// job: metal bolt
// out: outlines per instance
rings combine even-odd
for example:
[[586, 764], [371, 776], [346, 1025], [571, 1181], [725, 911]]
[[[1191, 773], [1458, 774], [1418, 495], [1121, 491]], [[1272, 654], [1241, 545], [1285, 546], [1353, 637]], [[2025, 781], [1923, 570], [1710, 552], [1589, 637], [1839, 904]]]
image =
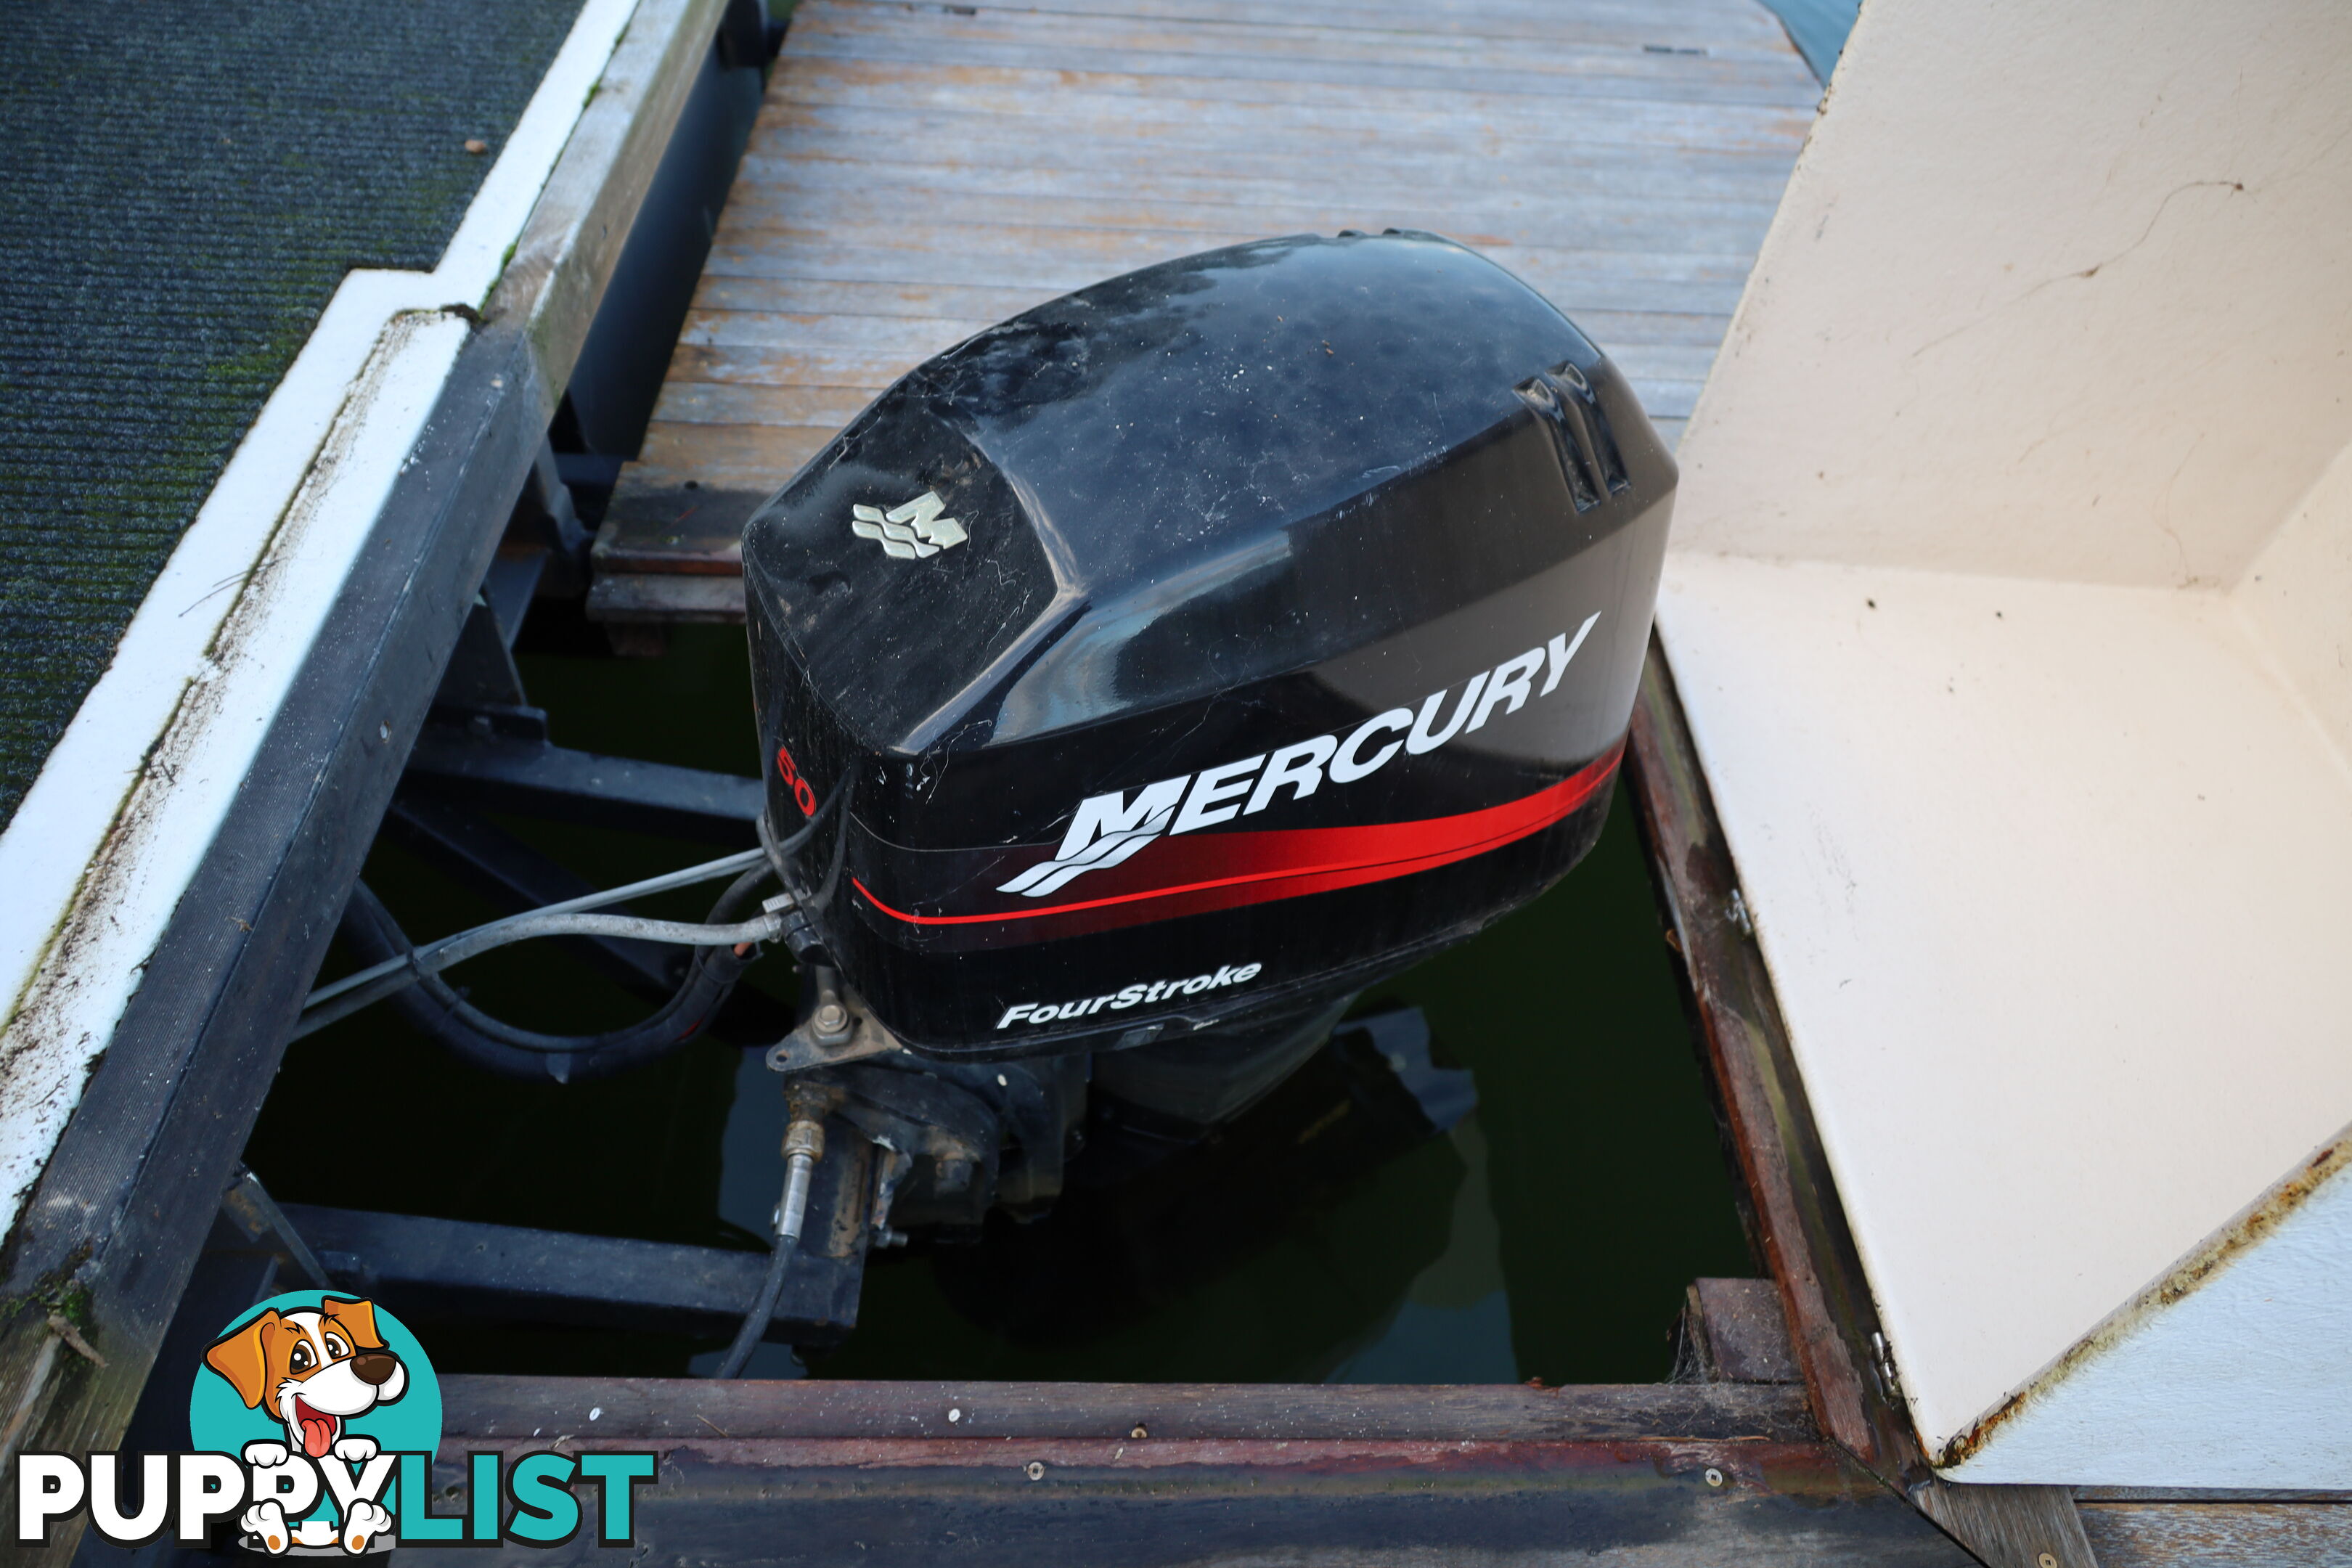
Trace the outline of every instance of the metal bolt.
[[1045, 1475], [1046, 1468], [1043, 1462], [1033, 1460], [1025, 1466], [1025, 1474], [1031, 1481], [1041, 1481]]
[[2042, 1552], [2037, 1558], [2037, 1568], [2059, 1568], [2059, 1560], [2054, 1554], [2048, 1552]]
[[847, 1016], [845, 1008], [838, 1003], [829, 1002], [819, 1006], [815, 1011], [812, 1022], [816, 1032], [824, 1035], [835, 1035], [843, 1031], [847, 1023]]
[[961, 1408], [951, 1408], [948, 1414], [948, 1419], [951, 1425], [960, 1422], [963, 1416]]
[[1726, 1479], [1724, 1473], [1718, 1468], [1711, 1467], [1705, 1470], [1704, 1479], [1709, 1487], [1719, 1489], [1725, 1485]]
[[1145, 1439], [1149, 1436], [1147, 1427], [1141, 1424], [1137, 1424], [1130, 1432], [1130, 1438], [1138, 1440]]

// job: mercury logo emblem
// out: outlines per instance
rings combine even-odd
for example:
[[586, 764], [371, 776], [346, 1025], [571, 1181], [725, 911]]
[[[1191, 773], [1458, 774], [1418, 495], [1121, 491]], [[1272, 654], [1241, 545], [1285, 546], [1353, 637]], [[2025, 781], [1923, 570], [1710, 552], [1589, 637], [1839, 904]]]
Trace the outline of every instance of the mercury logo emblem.
[[887, 555], [903, 560], [927, 557], [964, 542], [969, 534], [955, 518], [942, 515], [946, 504], [935, 491], [927, 491], [915, 500], [886, 511], [868, 504], [854, 504], [851, 529], [857, 537], [878, 541]]
[[1036, 899], [1053, 893], [1078, 877], [1118, 865], [1166, 835], [1184, 834], [1279, 805], [1283, 790], [1295, 801], [1314, 794], [1326, 781], [1343, 785], [1370, 775], [1402, 752], [1420, 755], [1483, 728], [1497, 710], [1514, 714], [1531, 699], [1549, 698], [1598, 620], [1595, 611], [1570, 636], [1562, 634], [1468, 679], [1442, 729], [1437, 724], [1453, 687], [1431, 692], [1416, 710], [1402, 706], [1370, 717], [1344, 735], [1336, 731], [1215, 767], [1144, 785], [1131, 798], [1118, 790], [1081, 800], [1055, 855], [1022, 870], [996, 890]]

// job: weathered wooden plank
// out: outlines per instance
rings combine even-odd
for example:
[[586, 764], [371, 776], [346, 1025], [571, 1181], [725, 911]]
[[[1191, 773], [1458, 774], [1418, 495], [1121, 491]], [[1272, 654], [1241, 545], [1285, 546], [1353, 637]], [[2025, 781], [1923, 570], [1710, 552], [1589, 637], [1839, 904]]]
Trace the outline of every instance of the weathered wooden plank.
[[708, 489], [772, 492], [830, 440], [834, 429], [812, 426], [678, 425], [666, 422], [650, 426], [634, 479], [636, 484], [654, 489], [683, 489], [689, 481]]
[[[756, 344], [682, 343], [673, 355], [671, 382], [769, 386], [856, 385], [885, 386], [928, 356], [920, 352], [851, 345], [792, 348]], [[958, 339], [947, 338], [938, 345], [944, 349]]]
[[991, 325], [990, 320], [834, 313], [736, 311], [698, 309], [691, 311], [682, 328], [681, 342], [711, 346], [754, 346], [795, 349], [850, 349], [927, 355]]
[[913, 284], [874, 279], [814, 279], [705, 274], [695, 300], [696, 308], [854, 315], [895, 315], [995, 321], [1003, 320], [1055, 297], [1050, 291], [961, 284]]
[[[761, 386], [885, 386], [929, 356], [928, 353], [841, 347], [782, 348], [764, 345], [682, 344], [673, 360], [671, 384]], [[1688, 418], [1703, 382], [1698, 379], [1654, 379], [1628, 374], [1644, 407], [1658, 417]], [[763, 416], [741, 422], [764, 426], [774, 423]], [[943, 350], [956, 341], [950, 338], [938, 346]], [[715, 406], [726, 408], [724, 399], [714, 399]], [[647, 456], [640, 461], [652, 460], [649, 439]]]
[[2084, 1502], [2079, 1505], [2083, 1528], [2091, 1546], [2108, 1568], [2346, 1568], [2352, 1563], [2352, 1505], [2288, 1502]]
[[1488, 47], [1444, 61], [1388, 47], [1358, 49], [1355, 58], [1320, 57], [1272, 29], [1249, 29], [1255, 37], [1225, 40], [1223, 49], [1174, 49], [1129, 29], [1088, 40], [1040, 27], [986, 25], [936, 29], [902, 16], [888, 28], [804, 25], [793, 35], [795, 59], [1059, 71], [1080, 76], [1159, 77], [1171, 82], [1300, 84], [1393, 93], [1550, 99], [1566, 89], [1586, 99], [1747, 104], [1811, 110], [1820, 89], [1801, 63], [1763, 57], [1715, 58], [1615, 48], [1591, 48], [1573, 53]]
[[[689, 314], [680, 341], [701, 347], [772, 349], [795, 353], [841, 352], [910, 355], [910, 366], [986, 328], [988, 321], [929, 318], [697, 310]], [[1609, 353], [1630, 374], [1666, 380], [1703, 381], [1715, 355], [1713, 342], [1682, 344], [1650, 342], [1629, 337], [1612, 338]], [[860, 380], [840, 384], [879, 385], [883, 381]]]
[[1975, 1486], [1943, 1483], [1931, 1479], [1911, 1488], [1913, 1502], [1948, 1533], [1962, 1542], [1990, 1568], [2099, 1568], [2069, 1489], [2056, 1486]]
[[919, 230], [880, 225], [852, 225], [825, 230], [782, 225], [760, 229], [758, 244], [738, 230], [724, 247], [714, 247], [709, 266], [721, 276], [829, 277], [929, 282], [977, 281], [1000, 287], [1045, 286], [1067, 290], [1114, 274], [1221, 244], [1265, 237], [1244, 230], [1228, 236], [1147, 230], [1110, 231], [1054, 228]]
[[1687, 420], [1691, 415], [1703, 384], [1700, 381], [1654, 381], [1629, 374], [1632, 388], [1646, 411], [1654, 418]]
[[[744, 386], [718, 384], [674, 379], [665, 385], [655, 413], [655, 422], [685, 426], [720, 425], [801, 426], [830, 433], [840, 428], [881, 390], [881, 383], [870, 387], [790, 385], [784, 386]], [[673, 438], [691, 442], [692, 433], [680, 429]]]
[[[1539, 0], [1471, 0], [1465, 5], [1415, 5], [1410, 0], [1373, 0], [1362, 5], [1342, 0], [1286, 0], [1280, 7], [1251, 4], [1249, 0], [1011, 0], [963, 8], [950, 15], [1039, 19], [1052, 25], [1084, 19], [1140, 28], [1162, 25], [1320, 30], [1343, 39], [1351, 34], [1403, 35], [1415, 41], [1527, 37], [1545, 40], [1591, 39], [1624, 28], [1623, 37], [1658, 42], [1658, 26], [1696, 33], [1703, 47], [1794, 56], [1782, 27], [1742, 0], [1682, 0], [1666, 6], [1641, 0], [1586, 0], [1570, 7]], [[827, 0], [839, 9], [920, 11], [888, 0]]]
[[[1595, 341], [1637, 385], [1663, 389], [1670, 384], [1684, 384], [1693, 390], [1676, 393], [1668, 401], [1679, 402], [1685, 414], [1713, 365], [1717, 345], [1659, 343], [1628, 336]], [[1668, 414], [1661, 403], [1644, 393], [1642, 401], [1654, 417]]]
[[[928, 222], [938, 228], [1006, 226], [1267, 236], [1351, 226], [1373, 233], [1391, 226], [1443, 232], [1473, 247], [1513, 243], [1589, 249], [1753, 256], [1769, 225], [1770, 208], [1761, 202], [1734, 210], [1722, 205], [1586, 200], [1560, 194], [1499, 204], [1457, 205], [1434, 193], [1373, 205], [1337, 189], [1292, 203], [1169, 201], [1122, 192], [1032, 195], [961, 189], [945, 183], [919, 196]], [[902, 225], [910, 193], [866, 185], [854, 188], [762, 187], [741, 191], [730, 206], [730, 245], [754, 244], [772, 228]]]
[[1320, 144], [1418, 142], [1428, 137], [1460, 139], [1465, 132], [1497, 142], [1524, 138], [1625, 147], [1706, 147], [1763, 152], [1805, 133], [1811, 111], [1780, 106], [1553, 97], [1532, 122], [1524, 99], [1474, 95], [1454, 102], [1443, 93], [1383, 92], [1372, 102], [1362, 92], [1304, 83], [1285, 91], [1278, 84], [974, 67], [951, 71], [835, 59], [818, 68], [779, 73], [761, 125], [783, 105], [849, 106], [888, 113], [962, 112], [1139, 132], [1223, 123]]
[[1335, 192], [1402, 186], [1433, 191], [1451, 184], [1502, 191], [1587, 187], [1606, 194], [1638, 194], [1645, 181], [1685, 199], [1773, 200], [1785, 181], [1789, 161], [1769, 152], [1706, 147], [1591, 147], [1540, 137], [1466, 135], [1381, 145], [1377, 157], [1318, 149], [1313, 158], [1244, 130], [1218, 124], [1161, 130], [1147, 137], [1094, 126], [1084, 138], [1060, 134], [1050, 122], [1012, 124], [969, 113], [890, 114], [849, 104], [772, 110], [742, 165], [743, 177], [757, 182], [785, 178], [788, 167], [810, 160], [929, 166], [949, 179], [964, 171], [991, 179], [1026, 170], [1103, 171], [1127, 182], [1190, 176], [1210, 181], [1307, 179], [1324, 182]]
[[1794, 1355], [1778, 1287], [1769, 1279], [1702, 1278], [1687, 1289], [1684, 1323], [1700, 1363], [1698, 1370], [1712, 1381], [1801, 1384], [1802, 1378]]
[[[834, 281], [706, 276], [697, 299], [698, 308], [717, 310], [770, 311], [785, 314], [895, 315], [996, 321], [1055, 297], [1048, 293], [949, 285], [908, 285], [873, 281]], [[1672, 311], [1593, 311], [1576, 316], [1579, 326], [1614, 354], [1622, 345], [1638, 343], [1713, 350], [1727, 329], [1728, 316]]]
[[[970, 224], [930, 224], [913, 231], [904, 222], [836, 216], [812, 224], [772, 220], [752, 211], [709, 251], [715, 264], [726, 260], [731, 271], [763, 258], [831, 249], [866, 249], [967, 262], [987, 258], [1050, 258], [1054, 266], [1143, 266], [1218, 246], [1267, 238], [1264, 228], [1091, 228], [1084, 224], [1023, 224], [1019, 221], [973, 221]], [[1728, 241], [1720, 251], [1606, 249], [1590, 245], [1550, 245], [1509, 235], [1477, 235], [1478, 248], [1542, 258], [1622, 278], [1647, 278], [1666, 282], [1743, 283], [1756, 252]]]
[[870, 142], [832, 152], [800, 143], [791, 158], [763, 157], [746, 167], [730, 201], [730, 212], [748, 203], [783, 213], [805, 192], [851, 192], [901, 204], [929, 203], [940, 195], [1086, 200], [1114, 196], [1132, 202], [1234, 207], [1254, 211], [1312, 209], [1310, 226], [1323, 226], [1344, 211], [1390, 209], [1414, 216], [1418, 226], [1570, 218], [1612, 224], [1653, 212], [1679, 224], [1718, 217], [1725, 225], [1768, 224], [1778, 205], [1779, 181], [1775, 169], [1745, 170], [1698, 190], [1696, 174], [1646, 159], [1595, 157], [1570, 165], [1490, 165], [1476, 183], [1439, 185], [1400, 171], [1392, 160], [1334, 170], [1246, 173], [1205, 170], [1189, 159], [1177, 167], [1164, 153], [1112, 168], [1027, 158], [984, 161], [990, 148], [962, 149], [952, 166], [917, 148], [896, 159]]
[[[1053, 295], [1072, 290], [1122, 272], [1206, 247], [1200, 237], [1096, 236], [1087, 254], [1008, 250], [994, 254], [981, 246], [961, 253], [940, 246], [849, 245], [811, 240], [764, 253], [732, 249], [711, 256], [709, 269], [720, 277], [853, 281], [879, 279], [904, 285], [977, 284]], [[1742, 288], [1739, 263], [1730, 258], [1649, 258], [1633, 253], [1598, 253], [1511, 246], [1487, 246], [1483, 253], [1542, 292], [1572, 316], [1601, 310], [1636, 312], [1656, 310], [1729, 314]]]
[[1045, 1549], [1141, 1563], [1231, 1562], [1239, 1554], [1310, 1564], [1453, 1560], [1466, 1551], [1507, 1562], [1649, 1563], [1664, 1540], [1685, 1564], [1962, 1564], [1964, 1558], [1832, 1447], [1813, 1439], [1799, 1390], [1768, 1384], [1575, 1388], [960, 1384], [451, 1377], [442, 1380], [446, 1430], [465, 1451], [562, 1443], [566, 1448], [654, 1448], [663, 1456], [660, 1483], [645, 1493], [639, 1546], [732, 1562], [831, 1562], [862, 1551], [1023, 1563]]
[[751, 515], [773, 489], [723, 489], [693, 479], [670, 489], [636, 489], [605, 519], [593, 550], [601, 584], [623, 575], [669, 575], [740, 579], [742, 531]]
[[1105, 277], [1213, 247], [1280, 233], [1411, 226], [1472, 243], [1561, 305], [1621, 363], [1671, 441], [1694, 405], [1818, 94], [1775, 24], [1742, 1], [1459, 0], [1235, 6], [1222, 0], [1047, 0], [1045, 6], [910, 7], [860, 0], [804, 0], [742, 168], [640, 460], [626, 472], [600, 555], [613, 579], [591, 609], [620, 616], [722, 614], [711, 585], [661, 581], [731, 564], [727, 541], [688, 540], [677, 520], [743, 511], [810, 457], [882, 385], [985, 324]]
[[[1790, 47], [1774, 19], [1759, 7], [1716, 5], [1669, 7], [1608, 4], [1570, 6], [1475, 3], [1466, 6], [1353, 5], [1343, 0], [1286, 0], [1278, 15], [1286, 23], [1343, 30], [1386, 33], [1416, 42], [1430, 37], [1571, 39], [1597, 44], [1739, 49], [1761, 54]], [[1259, 0], [1043, 0], [1033, 8], [1039, 16], [1096, 15], [1165, 20], [1264, 25], [1267, 9]]]
[[[740, 1439], [709, 1418], [694, 1436], [655, 1440], [604, 1435], [611, 1420], [562, 1433], [566, 1452], [655, 1447], [659, 1475], [637, 1494], [635, 1554], [648, 1560], [764, 1565], [953, 1562], [970, 1568], [1031, 1568], [1041, 1560], [1159, 1568], [1278, 1563], [1299, 1568], [1470, 1563], [1569, 1568], [1961, 1568], [1966, 1556], [1827, 1445], [1740, 1442], [1549, 1443], [1135, 1439]], [[459, 1485], [463, 1452], [545, 1447], [542, 1436], [452, 1445], [436, 1484]], [[546, 1563], [546, 1551], [520, 1544], [485, 1550], [496, 1562]], [[565, 1562], [599, 1555], [576, 1539]]]
[[740, 576], [663, 573], [599, 574], [591, 586], [587, 612], [591, 618], [614, 624], [741, 624], [745, 618]]
[[2072, 1489], [2077, 1503], [2290, 1503], [2352, 1507], [2352, 1489], [2334, 1489], [2078, 1486]]
[[[1484, 254], [1547, 297], [1573, 319], [1581, 320], [1597, 311], [1635, 312], [1680, 310], [1703, 312], [1735, 308], [1745, 281], [1703, 276], [1647, 276], [1605, 268], [1591, 253], [1533, 247], [1498, 246], [1483, 247]], [[1704, 270], [1712, 273], [1719, 263], [1710, 260]]]
[[[1495, 246], [1483, 254], [1529, 283], [1580, 323], [1609, 315], [1629, 316], [1659, 313], [1726, 314], [1738, 297], [1738, 286], [1726, 282], [1697, 282], [1610, 275], [1570, 256], [1560, 261], [1547, 254]], [[864, 281], [886, 267], [898, 275], [887, 280], [896, 287], [926, 288], [945, 285], [958, 269], [953, 258], [914, 253], [898, 257], [871, 248], [810, 247], [786, 258], [730, 257], [718, 263], [730, 269], [719, 276], [746, 280], [814, 283]], [[1115, 275], [1124, 268], [1055, 263], [1053, 258], [976, 256], [960, 268], [968, 279], [1043, 300]], [[1604, 349], [1612, 340], [1595, 336]]]
[[1297, 36], [1286, 30], [1236, 29], [1214, 47], [1169, 47], [1192, 35], [1191, 27], [1160, 37], [1112, 43], [1027, 28], [994, 28], [961, 38], [934, 37], [915, 21], [897, 35], [812, 28], [795, 34], [794, 57], [804, 60], [855, 59], [901, 65], [975, 65], [1002, 69], [1046, 69], [1089, 74], [1159, 77], [1169, 80], [1303, 82], [1373, 92], [1457, 93], [1549, 100], [1565, 92], [1598, 100], [1710, 101], [1811, 110], [1820, 90], [1801, 64], [1767, 58], [1683, 55], [1618, 47], [1562, 51], [1532, 41], [1479, 42], [1475, 50], [1401, 49], [1389, 38], [1360, 35], [1355, 49], [1318, 56], [1330, 34]]
[[[1757, 23], [1749, 8], [1734, 0], [1688, 0], [1671, 8], [1643, 5], [1642, 0], [1596, 0], [1578, 5], [1567, 17], [1549, 0], [1437, 0], [1423, 5], [1410, 0], [1367, 0], [1361, 5], [1343, 0], [1291, 0], [1280, 9], [1285, 18], [1327, 13], [1338, 19], [1331, 25], [1423, 32], [1449, 30], [1482, 31], [1519, 19], [1554, 26], [1628, 19], [1644, 25], [1655, 20], [1716, 27]], [[1265, 11], [1243, 0], [998, 0], [992, 8], [1039, 13], [1083, 13], [1121, 17], [1169, 16], [1200, 18], [1230, 14], [1246, 19], [1265, 16]]]
[[1697, 1005], [1712, 1073], [1739, 1163], [1756, 1238], [1783, 1291], [1794, 1350], [1826, 1434], [1869, 1462], [1884, 1465], [1908, 1435], [1864, 1370], [1866, 1344], [1848, 1345], [1847, 1335], [1871, 1331], [1870, 1308], [1857, 1273], [1837, 1268], [1831, 1255], [1850, 1248], [1818, 1140], [1806, 1113], [1767, 971], [1738, 916], [1736, 878], [1663, 653], [1653, 640], [1633, 718], [1626, 753], [1645, 837], [1673, 920], [1671, 942]]
[[[683, 426], [733, 426], [805, 427], [828, 434], [843, 426], [894, 376], [877, 376], [867, 387], [836, 386], [812, 389], [804, 381], [788, 380], [779, 384], [748, 384], [673, 379], [664, 389], [656, 415], [656, 421]], [[1703, 383], [1706, 350], [1644, 350], [1638, 345], [1612, 355], [1633, 381], [1645, 408], [1656, 418], [1686, 419]], [[958, 340], [950, 337], [929, 351], [909, 353], [898, 365], [900, 374]], [[680, 428], [670, 438], [689, 445], [697, 439], [689, 430]], [[1648, 358], [1653, 352], [1665, 361], [1663, 364]]]
[[[980, 8], [969, 16], [948, 13], [935, 16], [893, 5], [812, 5], [799, 15], [788, 47], [794, 55], [825, 51], [848, 39], [939, 39], [969, 47], [1001, 41], [1052, 44], [1113, 53], [1132, 62], [1156, 58], [1228, 60], [1242, 56], [1285, 60], [1307, 68], [1406, 63], [1472, 69], [1546, 70], [1568, 78], [1571, 89], [1591, 75], [1649, 76], [1663, 80], [1801, 82], [1801, 97], [1818, 98], [1819, 89], [1800, 57], [1769, 30], [1758, 30], [1764, 48], [1743, 47], [1718, 36], [1694, 53], [1646, 47], [1631, 34], [1603, 41], [1579, 25], [1600, 13], [1599, 7], [1550, 7], [1547, 27], [1505, 35], [1318, 25], [1292, 6], [1261, 10], [1246, 24], [1198, 17], [1118, 16], [1099, 11]], [[1637, 29], [1696, 9], [1645, 5], [1622, 14]], [[1748, 20], [1748, 6], [1722, 13]], [[1350, 8], [1351, 20], [1381, 14]]]
[[1818, 1437], [1801, 1390], [1783, 1384], [1438, 1385], [797, 1381], [716, 1384], [692, 1379], [451, 1377], [442, 1380], [446, 1432], [483, 1438], [527, 1436], [533, 1427], [585, 1433], [591, 1408], [603, 1411], [600, 1432], [654, 1437], [702, 1436], [713, 1422], [737, 1438], [1126, 1439], [1140, 1425], [1154, 1440], [1622, 1441], [1671, 1439], [1808, 1442]]

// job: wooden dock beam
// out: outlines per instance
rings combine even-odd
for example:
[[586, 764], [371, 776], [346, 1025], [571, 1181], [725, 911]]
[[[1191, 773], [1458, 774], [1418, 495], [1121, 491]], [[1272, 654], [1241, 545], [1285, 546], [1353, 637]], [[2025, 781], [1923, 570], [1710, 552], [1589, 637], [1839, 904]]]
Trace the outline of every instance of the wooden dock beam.
[[[1407, 1563], [1665, 1563], [1689, 1568], [1962, 1567], [1968, 1557], [1812, 1427], [1801, 1390], [1781, 1384], [1566, 1388], [800, 1382], [719, 1384], [689, 1381], [449, 1377], [443, 1382], [449, 1451], [656, 1450], [658, 1478], [638, 1493], [638, 1552], [761, 1564], [955, 1561], [1026, 1568], [1045, 1552], [1069, 1562], [1155, 1564], [1273, 1560], [1318, 1568]], [[538, 1549], [509, 1548], [517, 1562], [545, 1563]]]

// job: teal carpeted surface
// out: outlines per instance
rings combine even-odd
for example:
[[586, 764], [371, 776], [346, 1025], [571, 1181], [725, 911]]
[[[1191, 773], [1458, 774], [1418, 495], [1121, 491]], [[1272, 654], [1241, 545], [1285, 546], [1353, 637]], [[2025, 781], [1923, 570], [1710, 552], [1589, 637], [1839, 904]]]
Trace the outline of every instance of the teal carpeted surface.
[[62, 0], [16, 0], [0, 9], [0, 828], [5, 827], [51, 747], [110, 660], [125, 625], [346, 271], [353, 267], [432, 268], [573, 22], [582, 0], [404, 0], [393, 5], [327, 6], [271, 0], [161, 0], [99, 6]]

